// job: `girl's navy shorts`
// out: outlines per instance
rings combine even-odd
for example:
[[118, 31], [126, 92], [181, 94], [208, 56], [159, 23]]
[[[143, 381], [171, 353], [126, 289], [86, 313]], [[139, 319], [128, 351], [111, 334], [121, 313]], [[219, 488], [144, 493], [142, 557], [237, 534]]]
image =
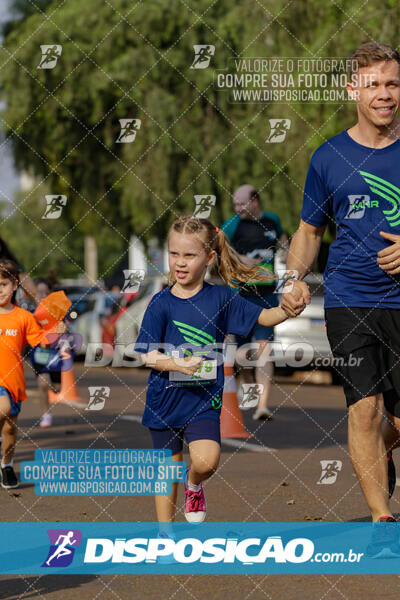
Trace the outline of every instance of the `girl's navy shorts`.
[[157, 429], [149, 428], [153, 443], [154, 449], [167, 449], [171, 450], [173, 455], [182, 451], [184, 438], [188, 444], [194, 441], [204, 439], [216, 441], [221, 446], [220, 429], [220, 424], [219, 420], [206, 418], [191, 421], [182, 428], [177, 428]]

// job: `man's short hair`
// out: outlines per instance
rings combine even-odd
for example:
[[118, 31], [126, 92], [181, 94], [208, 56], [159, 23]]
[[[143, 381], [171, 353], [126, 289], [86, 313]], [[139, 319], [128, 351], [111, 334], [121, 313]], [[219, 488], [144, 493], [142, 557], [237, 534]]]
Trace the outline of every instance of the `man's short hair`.
[[236, 189], [233, 195], [233, 201], [238, 200], [243, 202], [247, 202], [248, 200], [252, 200], [256, 198], [259, 200], [259, 194], [256, 188], [252, 185], [248, 184], [245, 184]]
[[[398, 64], [400, 69], [400, 54], [394, 49], [386, 44], [373, 42], [369, 42], [364, 44], [357, 49], [349, 56], [350, 66], [350, 78], [359, 68], [366, 67], [378, 62], [395, 60]], [[356, 62], [357, 64], [357, 68], [355, 68]]]

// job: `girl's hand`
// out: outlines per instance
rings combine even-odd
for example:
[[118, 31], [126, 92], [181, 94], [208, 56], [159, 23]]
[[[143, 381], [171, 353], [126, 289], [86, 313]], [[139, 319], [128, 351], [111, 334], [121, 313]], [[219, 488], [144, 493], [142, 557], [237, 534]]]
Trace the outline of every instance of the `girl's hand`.
[[192, 375], [198, 370], [200, 366], [204, 361], [205, 359], [202, 357], [189, 356], [191, 357], [179, 358], [174, 359], [179, 371], [183, 373], [188, 375]]
[[67, 328], [64, 322], [63, 323], [62, 321], [58, 323], [57, 327], [55, 332], [58, 334], [64, 334], [67, 330]]
[[283, 308], [283, 306], [279, 307], [285, 312], [287, 318], [294, 318], [296, 317], [303, 312], [307, 305], [303, 304], [298, 306], [294, 308]]

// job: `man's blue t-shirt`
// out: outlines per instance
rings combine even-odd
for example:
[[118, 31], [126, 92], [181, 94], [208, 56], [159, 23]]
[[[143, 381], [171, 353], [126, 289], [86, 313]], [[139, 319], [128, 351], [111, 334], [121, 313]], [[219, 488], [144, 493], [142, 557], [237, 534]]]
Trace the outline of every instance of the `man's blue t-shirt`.
[[182, 377], [179, 372], [164, 372], [152, 369], [149, 377], [145, 409], [142, 422], [146, 426], [157, 429], [176, 428], [185, 426], [190, 421], [205, 418], [219, 419], [220, 414], [224, 381], [224, 376], [222, 360], [222, 349], [218, 349], [227, 334], [247, 336], [254, 326], [263, 308], [244, 299], [227, 287], [209, 284], [205, 281], [201, 290], [189, 299], [178, 298], [171, 293], [171, 286], [157, 293], [152, 299], [145, 313], [135, 347], [135, 351], [146, 353], [164, 344], [159, 350], [168, 355], [179, 350], [179, 358], [189, 354], [207, 357], [205, 368], [211, 367], [213, 359], [216, 366], [216, 353], [221, 353], [219, 364], [208, 379], [185, 381], [176, 381], [175, 376]]
[[400, 235], [400, 140], [382, 149], [370, 148], [356, 143], [345, 130], [319, 147], [312, 157], [305, 185], [301, 218], [307, 223], [317, 226], [325, 225], [331, 220], [337, 223], [337, 238], [330, 247], [327, 265], [324, 273], [325, 307], [363, 307], [400, 308], [400, 279], [398, 275], [389, 275], [378, 266], [376, 253], [392, 244], [379, 235], [380, 231]]

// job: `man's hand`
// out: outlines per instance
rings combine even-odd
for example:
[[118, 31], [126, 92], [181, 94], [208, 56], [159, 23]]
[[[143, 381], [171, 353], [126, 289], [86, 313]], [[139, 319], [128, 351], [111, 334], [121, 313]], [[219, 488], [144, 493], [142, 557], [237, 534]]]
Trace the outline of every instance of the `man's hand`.
[[302, 312], [311, 300], [310, 292], [306, 283], [298, 280], [289, 280], [285, 287], [290, 287], [292, 288], [290, 292], [286, 292], [284, 287], [281, 304], [281, 308], [291, 317], [295, 317]]
[[202, 363], [206, 360], [202, 357], [189, 356], [191, 357], [179, 358], [175, 358], [174, 361], [178, 368], [176, 369], [182, 373], [189, 375], [193, 375], [199, 368]]
[[385, 271], [390, 275], [394, 275], [400, 273], [400, 235], [393, 234], [380, 231], [380, 236], [393, 243], [379, 252], [377, 261], [380, 268]]

